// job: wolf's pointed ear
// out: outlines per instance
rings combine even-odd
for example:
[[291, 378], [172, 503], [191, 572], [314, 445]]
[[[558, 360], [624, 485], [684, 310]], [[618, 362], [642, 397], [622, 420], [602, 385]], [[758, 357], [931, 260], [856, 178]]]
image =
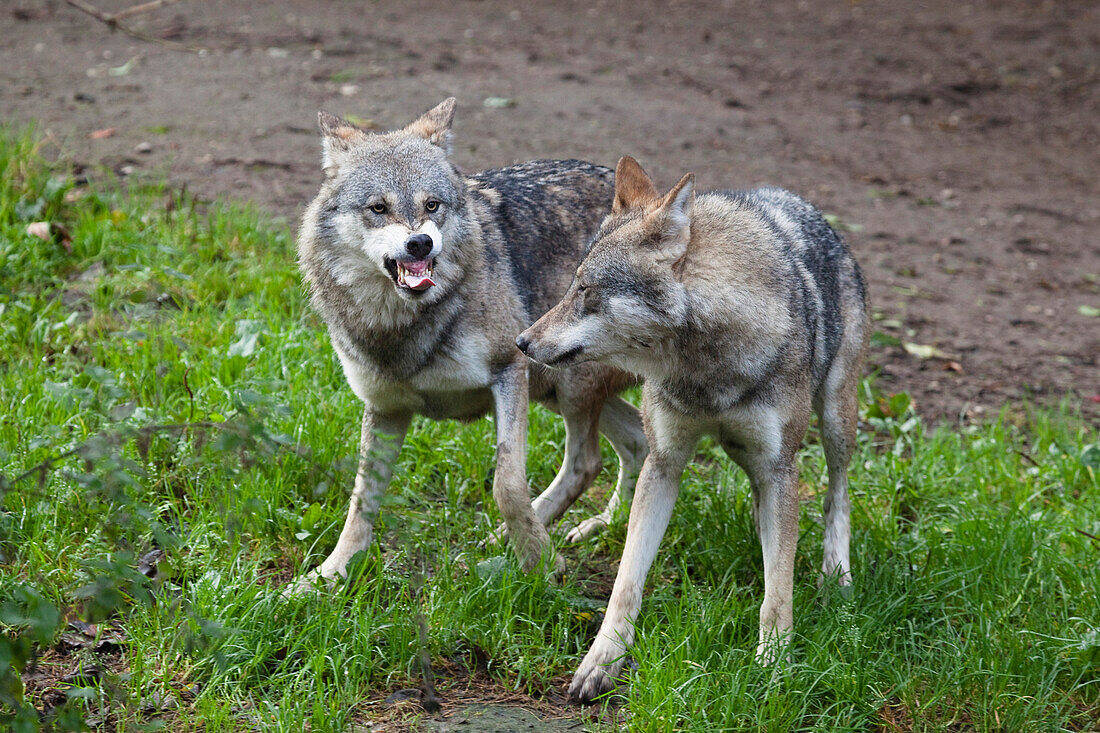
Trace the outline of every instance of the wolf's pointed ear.
[[451, 134], [450, 130], [454, 116], [456, 101], [455, 97], [450, 97], [424, 114], [406, 127], [405, 131], [422, 137], [432, 144], [442, 148], [445, 152], [450, 153]]
[[618, 162], [615, 175], [615, 194], [611, 213], [619, 213], [628, 209], [647, 204], [657, 199], [658, 193], [655, 185], [636, 160], [629, 156], [623, 156]]
[[692, 209], [694, 204], [694, 173], [687, 173], [656, 205], [647, 216], [654, 227], [658, 229], [661, 235], [650, 241], [656, 242], [656, 251], [660, 260], [674, 262], [682, 257], [687, 250], [691, 234], [690, 222]]
[[687, 173], [660, 202], [658, 209], [664, 211], [671, 219], [672, 225], [681, 228], [689, 226], [694, 200], [694, 173]]
[[349, 150], [366, 137], [368, 133], [345, 119], [324, 111], [318, 111], [318, 122], [322, 135], [322, 166], [327, 177], [331, 177], [335, 175]]

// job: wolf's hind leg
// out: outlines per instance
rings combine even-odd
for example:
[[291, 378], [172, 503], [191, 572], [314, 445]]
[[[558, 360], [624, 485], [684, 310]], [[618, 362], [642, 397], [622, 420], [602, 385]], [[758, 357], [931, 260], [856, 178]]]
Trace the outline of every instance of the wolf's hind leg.
[[534, 500], [533, 508], [540, 521], [547, 526], [561, 517], [564, 513], [591, 484], [600, 470], [602, 463], [599, 446], [599, 434], [596, 427], [598, 413], [590, 409], [578, 414], [563, 410], [566, 435], [565, 449], [562, 464], [555, 478], [543, 493]]
[[848, 491], [848, 467], [855, 447], [858, 415], [857, 385], [858, 373], [853, 374], [838, 363], [832, 367], [825, 383], [819, 412], [822, 438], [828, 472], [828, 489], [823, 501], [824, 519], [824, 538], [822, 576], [835, 576], [842, 587], [851, 583], [849, 547], [850, 543], [850, 503]]
[[764, 664], [772, 664], [784, 658], [793, 624], [793, 577], [798, 531], [797, 466], [793, 454], [778, 458], [766, 459], [758, 456], [741, 464], [749, 475], [753, 496], [758, 534], [762, 549], [764, 572], [764, 596], [760, 611], [759, 643], [757, 649], [757, 659]]
[[619, 460], [619, 467], [616, 486], [604, 510], [599, 514], [583, 521], [568, 533], [566, 540], [573, 543], [582, 541], [598, 533], [608, 526], [619, 512], [622, 506], [629, 508], [641, 468], [648, 453], [648, 445], [637, 408], [617, 396], [609, 399], [601, 410], [599, 424], [600, 430], [611, 444]]

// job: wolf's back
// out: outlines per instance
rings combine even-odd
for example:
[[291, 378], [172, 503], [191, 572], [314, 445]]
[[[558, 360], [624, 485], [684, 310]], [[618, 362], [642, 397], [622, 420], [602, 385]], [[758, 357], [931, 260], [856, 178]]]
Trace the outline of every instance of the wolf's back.
[[833, 359], [848, 328], [864, 329], [866, 290], [861, 271], [845, 242], [817, 208], [792, 192], [779, 188], [767, 187], [745, 191], [724, 191], [716, 192], [751, 211], [773, 231], [793, 278], [790, 286], [795, 290], [797, 307], [806, 325], [812, 350], [811, 361], [815, 381], [820, 381]]
[[614, 171], [605, 167], [577, 160], [538, 160], [503, 168], [487, 170], [468, 177], [468, 182], [476, 214], [481, 221], [486, 240], [487, 256], [505, 259], [508, 263], [515, 289], [522, 295], [529, 323], [551, 308], [565, 292], [587, 244], [610, 208], [614, 190]]

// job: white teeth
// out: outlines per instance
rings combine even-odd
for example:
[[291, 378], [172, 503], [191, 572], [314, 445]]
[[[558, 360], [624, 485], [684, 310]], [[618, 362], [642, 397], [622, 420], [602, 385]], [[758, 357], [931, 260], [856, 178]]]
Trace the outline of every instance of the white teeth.
[[[403, 278], [411, 274], [407, 267], [400, 262], [397, 262], [397, 268], [399, 276]], [[429, 278], [433, 275], [434, 269], [434, 262], [428, 265], [426, 269], [421, 273], [414, 273], [418, 276], [424, 277], [425, 276]]]

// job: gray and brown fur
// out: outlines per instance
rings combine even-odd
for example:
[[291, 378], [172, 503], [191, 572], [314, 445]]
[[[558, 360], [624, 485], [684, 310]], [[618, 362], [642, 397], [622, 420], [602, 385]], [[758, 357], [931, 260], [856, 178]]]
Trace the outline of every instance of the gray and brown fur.
[[822, 572], [850, 584], [847, 470], [856, 437], [858, 379], [869, 332], [865, 289], [860, 270], [843, 241], [814, 207], [791, 193], [775, 188], [693, 194], [693, 176], [687, 175], [663, 198], [633, 158], [623, 158], [618, 165], [613, 211], [603, 222], [562, 301], [517, 338], [517, 345], [538, 363], [569, 368], [596, 361], [644, 376], [643, 415], [650, 448], [631, 508], [624, 554], [600, 632], [573, 679], [571, 695], [587, 701], [610, 689], [631, 643], [645, 579], [671, 515], [682, 471], [702, 434], [713, 435], [751, 480], [757, 531], [763, 549], [765, 586], [757, 654], [765, 663], [777, 659], [793, 621], [793, 571], [798, 529], [797, 454], [813, 410], [818, 413], [829, 472]]
[[[330, 580], [344, 573], [348, 560], [371, 543], [373, 521], [412, 416], [470, 421], [492, 410], [496, 415], [497, 451], [493, 493], [524, 569], [533, 568], [552, 548], [546, 528], [590, 485], [601, 465], [597, 431], [604, 431], [620, 458], [619, 493], [628, 496], [647, 449], [637, 410], [615, 395], [633, 378], [610, 366], [587, 364], [559, 372], [533, 366], [515, 347], [514, 337], [560, 298], [613, 196], [612, 170], [580, 161], [539, 161], [463, 176], [448, 159], [454, 100], [448, 99], [401, 130], [373, 135], [340, 118], [320, 113], [326, 179], [302, 219], [298, 242], [299, 261], [314, 307], [324, 320], [350, 385], [365, 405], [360, 444], [362, 458], [344, 528], [331, 555], [295, 588], [307, 588], [317, 576]], [[568, 441], [562, 467], [551, 486], [532, 505], [525, 476], [528, 398], [539, 400], [564, 416]], [[432, 285], [412, 290], [404, 266], [426, 269]], [[596, 529], [602, 520], [594, 517], [587, 526]]]

